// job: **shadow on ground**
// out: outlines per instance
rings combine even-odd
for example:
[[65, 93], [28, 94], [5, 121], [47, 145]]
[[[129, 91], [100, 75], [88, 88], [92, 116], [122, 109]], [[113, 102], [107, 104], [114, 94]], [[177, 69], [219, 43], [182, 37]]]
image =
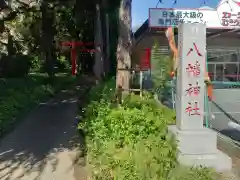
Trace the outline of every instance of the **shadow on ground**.
[[58, 166], [65, 166], [64, 163], [59, 165], [59, 159], [58, 154], [61, 152], [69, 152], [73, 151], [79, 154], [71, 161], [74, 163], [79, 163], [79, 159], [75, 159], [82, 157], [81, 151], [83, 150], [83, 138], [79, 134], [76, 129], [78, 121], [77, 117], [78, 111], [78, 103], [83, 104], [92, 82], [91, 80], [83, 79], [73, 90], [65, 90], [48, 102], [41, 103], [39, 107], [32, 111], [20, 125], [10, 134], [0, 141], [0, 180], [11, 180], [23, 178], [34, 172], [34, 178], [28, 177], [27, 179], [35, 180], [39, 178], [46, 167], [51, 167], [53, 172]]

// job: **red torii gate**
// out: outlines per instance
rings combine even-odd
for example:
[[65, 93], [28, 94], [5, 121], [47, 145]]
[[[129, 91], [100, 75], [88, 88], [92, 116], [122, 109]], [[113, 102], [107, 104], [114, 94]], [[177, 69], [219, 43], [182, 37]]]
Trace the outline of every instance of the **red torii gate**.
[[[72, 41], [74, 42], [62, 42], [61, 45], [64, 46], [70, 46], [71, 48], [71, 54], [72, 70], [72, 75], [76, 75], [77, 58], [77, 53], [76, 49], [77, 51], [76, 47], [78, 46], [82, 47], [83, 46], [91, 46], [96, 44], [93, 42], [86, 42], [88, 43], [80, 42], [76, 42]], [[80, 49], [80, 52], [95, 52], [95, 49], [93, 48], [91, 49]]]
[[[72, 71], [72, 75], [76, 75], [77, 57], [77, 51], [76, 47], [80, 46], [80, 47], [84, 46], [88, 46], [97, 45], [93, 42], [76, 42], [72, 41], [74, 42], [62, 42], [61, 45], [63, 46], [67, 46], [71, 47], [71, 53]], [[146, 48], [145, 51], [144, 56], [141, 58], [140, 65], [141, 70], [147, 70], [151, 69], [151, 65], [150, 60], [151, 49], [150, 48]], [[91, 49], [80, 49], [80, 52], [87, 52], [92, 53], [90, 52], [95, 52], [95, 49], [93, 48]]]

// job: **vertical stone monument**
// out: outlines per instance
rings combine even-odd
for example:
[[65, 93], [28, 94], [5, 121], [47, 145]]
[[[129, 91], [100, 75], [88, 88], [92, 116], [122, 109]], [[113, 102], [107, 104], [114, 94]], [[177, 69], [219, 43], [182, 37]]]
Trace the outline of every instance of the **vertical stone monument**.
[[169, 126], [170, 133], [174, 134], [178, 143], [178, 159], [181, 164], [191, 166], [202, 166], [215, 168], [218, 171], [227, 171], [232, 169], [232, 161], [230, 157], [217, 149], [217, 133], [214, 131], [203, 126], [204, 116], [204, 94], [205, 88], [204, 77], [206, 53], [206, 28], [204, 24], [198, 24], [180, 24], [178, 32], [179, 60], [177, 76], [176, 105], [176, 126]]

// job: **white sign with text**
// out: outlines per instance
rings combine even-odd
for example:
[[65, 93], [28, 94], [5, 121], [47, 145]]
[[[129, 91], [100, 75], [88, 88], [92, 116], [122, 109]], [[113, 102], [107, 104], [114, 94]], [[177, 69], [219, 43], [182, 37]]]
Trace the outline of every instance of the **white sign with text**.
[[217, 7], [216, 10], [204, 9], [181, 9], [159, 8], [150, 8], [149, 11], [149, 27], [155, 28], [174, 27], [178, 27], [179, 24], [186, 23], [201, 23], [205, 24], [207, 28], [220, 29], [229, 29], [240, 28], [240, 3], [238, 3], [232, 0], [222, 0]]

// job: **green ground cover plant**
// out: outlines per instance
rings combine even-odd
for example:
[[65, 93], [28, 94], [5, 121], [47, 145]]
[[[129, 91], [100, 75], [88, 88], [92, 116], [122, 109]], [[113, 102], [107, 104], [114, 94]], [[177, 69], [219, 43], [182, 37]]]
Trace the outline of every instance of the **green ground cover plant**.
[[120, 107], [113, 104], [115, 82], [112, 80], [92, 88], [89, 95], [90, 99], [90, 103], [84, 110], [84, 115], [82, 120], [79, 124], [79, 128], [86, 134], [87, 156], [87, 164], [92, 180], [169, 180], [210, 180], [215, 177], [215, 173], [209, 169], [203, 168], [189, 168], [180, 166], [177, 161], [176, 156], [177, 151], [176, 142], [172, 137], [168, 135], [167, 129], [167, 125], [175, 123], [175, 112], [156, 102], [152, 95], [146, 92], [142, 98], [136, 95], [130, 95], [125, 98], [123, 103]]
[[61, 88], [66, 87], [66, 88], [70, 85], [74, 83], [75, 79], [73, 77], [62, 74], [57, 75], [52, 81], [49, 81], [47, 75], [43, 74], [32, 74], [26, 77], [20, 78], [0, 79], [0, 138], [4, 135], [14, 127], [15, 127], [16, 123], [22, 118], [19, 117], [27, 112], [40, 102], [52, 96], [60, 90]]

